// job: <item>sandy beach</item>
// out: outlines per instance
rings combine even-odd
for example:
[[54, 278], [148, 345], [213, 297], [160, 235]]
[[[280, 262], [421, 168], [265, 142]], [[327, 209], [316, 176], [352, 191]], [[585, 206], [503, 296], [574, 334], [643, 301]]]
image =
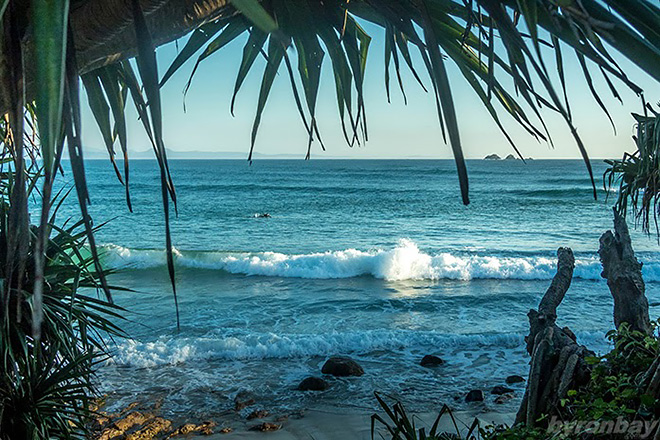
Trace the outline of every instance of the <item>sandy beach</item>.
[[[271, 432], [250, 431], [249, 427], [261, 424], [263, 420], [244, 421], [231, 425], [235, 430], [228, 434], [216, 433], [210, 436], [196, 436], [191, 438], [200, 439], [257, 439], [280, 440], [342, 440], [346, 439], [365, 440], [371, 439], [371, 413], [360, 413], [344, 411], [333, 409], [315, 409], [306, 411], [302, 418], [290, 418], [281, 422], [281, 429]], [[459, 428], [464, 435], [476, 416], [480, 421], [482, 426], [497, 424], [511, 424], [515, 417], [515, 413], [481, 412], [476, 411], [462, 411], [454, 413]], [[435, 420], [437, 413], [428, 412], [415, 415], [416, 423], [421, 427], [429, 428]], [[450, 417], [446, 414], [440, 421], [438, 432], [456, 433], [455, 428]], [[381, 428], [381, 432], [386, 431]]]

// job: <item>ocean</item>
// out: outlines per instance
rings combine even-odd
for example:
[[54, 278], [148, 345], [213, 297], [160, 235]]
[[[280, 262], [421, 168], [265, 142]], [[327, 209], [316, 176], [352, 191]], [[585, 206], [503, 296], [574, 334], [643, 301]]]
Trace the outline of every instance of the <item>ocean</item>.
[[[515, 399], [498, 406], [487, 391], [513, 373], [526, 376], [529, 359], [524, 348], [528, 309], [537, 307], [554, 274], [558, 246], [571, 246], [577, 259], [573, 283], [558, 312], [560, 326], [570, 326], [581, 342], [600, 352], [608, 348], [605, 333], [613, 327], [611, 298], [597, 257], [598, 237], [613, 225], [611, 209], [616, 193], [602, 190], [603, 161], [593, 161], [600, 196], [594, 201], [585, 165], [578, 160], [469, 161], [471, 205], [462, 206], [453, 160], [258, 160], [251, 165], [239, 160], [173, 160], [170, 165], [178, 196], [178, 215], [171, 220], [182, 328], [177, 332], [174, 305], [163, 253], [165, 239], [157, 162], [137, 160], [131, 164], [131, 191], [135, 213], [128, 213], [123, 192], [108, 161], [88, 161], [87, 171], [94, 223], [108, 222], [97, 234], [105, 264], [119, 270], [110, 282], [135, 291], [115, 293], [115, 302], [128, 310], [121, 324], [130, 338], [109, 343], [114, 357], [100, 366], [97, 381], [110, 404], [120, 408], [137, 399], [163, 399], [164, 413], [211, 418], [234, 407], [233, 397], [242, 390], [252, 392], [261, 407], [274, 411], [292, 411], [313, 407], [375, 411], [374, 390], [398, 397], [413, 411], [438, 411], [444, 402], [460, 410], [475, 405], [464, 402], [466, 392], [477, 387], [486, 391], [485, 407], [515, 412], [525, 384], [515, 385]], [[299, 392], [295, 386], [308, 375], [318, 375], [325, 360], [332, 355], [348, 355], [364, 366], [364, 377], [331, 379], [331, 388], [323, 392]], [[660, 301], [660, 246], [655, 236], [647, 236], [638, 229], [631, 234], [638, 257], [642, 262], [650, 303]], [[439, 355], [446, 363], [433, 369], [418, 365], [425, 354]], [[59, 219], [76, 213], [73, 196]], [[658, 307], [652, 304], [651, 317], [657, 318]]]

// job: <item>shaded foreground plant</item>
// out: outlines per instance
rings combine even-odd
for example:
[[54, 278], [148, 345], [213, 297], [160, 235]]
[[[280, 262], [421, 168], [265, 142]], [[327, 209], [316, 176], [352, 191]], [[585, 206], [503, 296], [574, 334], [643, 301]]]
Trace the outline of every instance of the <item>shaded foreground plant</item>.
[[[377, 432], [381, 438], [385, 438], [381, 432], [377, 430], [377, 424], [384, 428], [391, 437], [392, 440], [458, 440], [475, 438], [472, 433], [479, 435], [479, 420], [475, 418], [472, 424], [464, 430], [460, 429], [451, 409], [447, 405], [443, 405], [431, 428], [417, 427], [416, 422], [419, 422], [419, 418], [415, 415], [411, 415], [406, 411], [404, 406], [400, 401], [396, 401], [392, 404], [387, 403], [380, 393], [376, 392], [374, 394], [380, 406], [385, 413], [386, 419], [378, 414], [371, 415], [371, 436], [373, 440]], [[438, 432], [440, 420], [446, 415], [450, 418], [453, 426], [454, 432]], [[467, 432], [463, 437], [463, 431]]]
[[[34, 253], [40, 232], [38, 227], [30, 224], [25, 237], [26, 266], [19, 269], [7, 251], [7, 243], [12, 240], [8, 227], [18, 208], [11, 203], [9, 194], [16, 193], [16, 182], [22, 179], [13, 167], [12, 151], [5, 149], [1, 163], [0, 180], [0, 280], [2, 287], [0, 294], [0, 439], [84, 438], [89, 414], [89, 401], [95, 391], [93, 382], [94, 366], [107, 357], [104, 339], [122, 334], [121, 330], [109, 319], [121, 319], [121, 308], [97, 297], [95, 292], [101, 289], [100, 276], [90, 254], [82, 221], [67, 220], [61, 223], [56, 221], [56, 213], [67, 193], [60, 191], [50, 202], [54, 207], [46, 225], [44, 249], [45, 257], [42, 301], [43, 313], [39, 339], [35, 339], [33, 332], [33, 311], [36, 299], [34, 294], [35, 274]], [[39, 198], [34, 189], [40, 176], [40, 170], [35, 166], [22, 173], [28, 185], [24, 197], [32, 195]]]

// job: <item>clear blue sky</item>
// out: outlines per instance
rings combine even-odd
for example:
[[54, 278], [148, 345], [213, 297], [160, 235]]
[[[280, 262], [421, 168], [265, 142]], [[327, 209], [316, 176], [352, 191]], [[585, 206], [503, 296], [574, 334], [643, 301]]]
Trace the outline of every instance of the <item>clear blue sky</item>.
[[[325, 57], [317, 114], [321, 132], [327, 151], [323, 152], [315, 141], [311, 157], [398, 158], [419, 157], [452, 158], [450, 148], [443, 143], [433, 96], [424, 92], [404, 67], [402, 71], [409, 104], [404, 104], [393, 74], [391, 79], [392, 103], [387, 103], [384, 82], [383, 30], [368, 24], [364, 26], [373, 38], [366, 73], [365, 98], [370, 138], [366, 146], [350, 148], [346, 145], [341, 130], [329, 57]], [[183, 66], [162, 89], [166, 147], [178, 151], [243, 152], [247, 155], [264, 60], [259, 58], [239, 94], [234, 117], [230, 114], [229, 107], [245, 38], [240, 38], [200, 64], [186, 99], [186, 112], [184, 112], [182, 91], [194, 64], [194, 60]], [[616, 123], [617, 135], [613, 133], [610, 123], [592, 98], [573, 54], [565, 49], [568, 86], [575, 122], [592, 158], [619, 157], [625, 151], [632, 151], [633, 120], [629, 113], [642, 111], [639, 99], [622, 84], [616, 84], [624, 99], [624, 106], [613, 98], [599, 73], [594, 73], [594, 79]], [[287, 76], [282, 66], [281, 73], [275, 81], [259, 132], [255, 151], [266, 155], [295, 154], [304, 157], [307, 144], [307, 134], [299, 118]], [[480, 158], [491, 153], [504, 155], [514, 152], [475, 95], [454, 66], [449, 62], [450, 73], [465, 153], [468, 158]], [[539, 143], [526, 134], [513, 120], [502, 112], [502, 120], [524, 155], [536, 158], [578, 158], [579, 154], [564, 121], [549, 110], [544, 115], [556, 144], [554, 149], [545, 143]], [[645, 89], [647, 99], [654, 104], [660, 100], [660, 85], [622, 58], [617, 57], [629, 77]], [[149, 144], [134, 113], [129, 113], [129, 148], [134, 151], [147, 150]], [[84, 140], [88, 148], [99, 150], [104, 148], [90, 112], [84, 112]], [[162, 75], [176, 55], [177, 47], [172, 43], [158, 48], [159, 70]], [[430, 79], [422, 75], [425, 85], [430, 89]], [[420, 72], [424, 71], [420, 58], [416, 60]], [[180, 49], [185, 43], [185, 37], [178, 42]]]

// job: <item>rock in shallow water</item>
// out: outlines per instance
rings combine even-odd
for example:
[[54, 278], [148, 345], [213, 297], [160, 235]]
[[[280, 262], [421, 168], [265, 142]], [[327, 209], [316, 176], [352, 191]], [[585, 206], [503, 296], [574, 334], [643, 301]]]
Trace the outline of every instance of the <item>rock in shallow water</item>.
[[248, 391], [241, 391], [234, 397], [235, 409], [237, 412], [247, 407], [255, 404], [256, 402], [253, 394]]
[[465, 400], [467, 402], [480, 402], [484, 400], [484, 396], [482, 390], [472, 390], [467, 393]]
[[304, 391], [322, 391], [328, 389], [330, 386], [330, 384], [322, 378], [310, 376], [302, 380], [298, 386], [297, 390]]
[[426, 367], [433, 367], [438, 366], [444, 364], [444, 359], [443, 361], [440, 357], [433, 355], [425, 355], [422, 359], [420, 363], [421, 366]]
[[525, 380], [522, 376], [516, 375], [511, 375], [506, 378], [506, 383], [508, 384], [512, 384], [524, 382]]
[[364, 372], [363, 368], [358, 363], [352, 359], [347, 357], [334, 356], [326, 361], [322, 368], [322, 373], [340, 377], [355, 376], [362, 376]]
[[491, 394], [499, 395], [508, 394], [506, 393], [511, 393], [515, 390], [504, 386], [498, 385], [494, 387], [493, 387], [491, 391]]
[[269, 416], [270, 413], [266, 410], [256, 410], [252, 412], [247, 416], [247, 420], [260, 419], [264, 418]]
[[258, 425], [253, 426], [248, 429], [251, 431], [259, 431], [263, 432], [274, 431], [281, 429], [282, 425], [276, 423], [266, 422], [265, 422]]
[[497, 397], [494, 401], [495, 404], [503, 404], [513, 399], [514, 397], [514, 395], [510, 393], [506, 394], [504, 394], [497, 396]]

